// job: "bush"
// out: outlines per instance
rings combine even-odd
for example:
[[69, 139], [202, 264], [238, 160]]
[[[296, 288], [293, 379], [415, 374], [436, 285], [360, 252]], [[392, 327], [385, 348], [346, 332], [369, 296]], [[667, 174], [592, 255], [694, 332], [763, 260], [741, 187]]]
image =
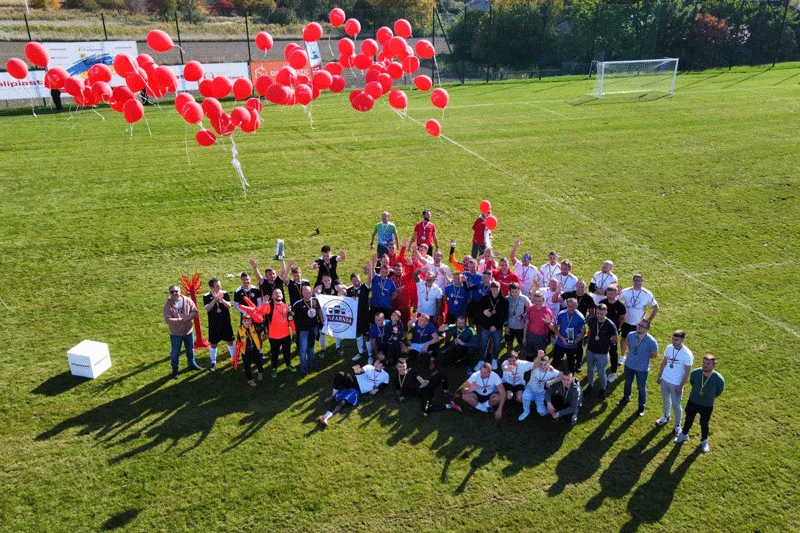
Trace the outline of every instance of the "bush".
[[147, 0], [124, 0], [125, 8], [126, 6], [127, 11], [133, 14], [139, 14], [147, 12]]
[[213, 14], [221, 16], [232, 16], [236, 9], [233, 3], [227, 0], [217, 0], [211, 5], [210, 12]]
[[62, 7], [65, 9], [78, 9], [91, 12], [95, 11], [99, 9], [99, 7], [95, 0], [64, 0], [62, 3]]
[[297, 19], [294, 12], [290, 9], [281, 7], [277, 9], [269, 15], [269, 23], [281, 25], [286, 25], [295, 23]]
[[265, 21], [267, 21], [272, 13], [276, 8], [275, 0], [250, 0], [248, 3], [251, 14]]

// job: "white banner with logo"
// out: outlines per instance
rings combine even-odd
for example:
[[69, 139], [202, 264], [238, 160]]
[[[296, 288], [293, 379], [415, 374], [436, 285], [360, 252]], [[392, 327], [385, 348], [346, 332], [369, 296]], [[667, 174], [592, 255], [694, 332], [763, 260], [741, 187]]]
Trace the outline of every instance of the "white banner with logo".
[[[39, 99], [45, 97], [50, 98], [50, 91], [44, 87], [44, 71], [30, 71], [27, 77], [22, 80], [17, 80], [7, 73], [0, 73], [0, 100], [10, 100]], [[37, 101], [36, 106], [42, 103]]]
[[[43, 43], [50, 55], [49, 67], [63, 67], [70, 76], [79, 75], [85, 79], [88, 69], [93, 65], [99, 63], [106, 64], [114, 73], [113, 60], [116, 55], [123, 53], [129, 54], [134, 59], [138, 54], [137, 43], [133, 41], [94, 41], [90, 42], [47, 42]], [[111, 87], [125, 84], [125, 80], [115, 74], [110, 83]]]
[[316, 296], [322, 310], [324, 319], [323, 332], [335, 338], [346, 339], [356, 339], [356, 333], [358, 306], [358, 302], [356, 298], [340, 296], [320, 295]]
[[321, 55], [319, 47], [318, 42], [305, 42], [306, 50], [309, 60], [309, 65], [314, 72], [319, 69], [321, 65]]
[[[204, 73], [206, 78], [212, 78], [216, 76], [227, 76], [232, 82], [239, 78], [249, 78], [249, 71], [248, 64], [244, 62], [239, 63], [213, 63], [203, 64]], [[184, 65], [171, 65], [167, 66], [176, 73], [178, 80], [178, 91], [198, 91], [199, 82], [189, 82], [184, 79], [183, 74]]]

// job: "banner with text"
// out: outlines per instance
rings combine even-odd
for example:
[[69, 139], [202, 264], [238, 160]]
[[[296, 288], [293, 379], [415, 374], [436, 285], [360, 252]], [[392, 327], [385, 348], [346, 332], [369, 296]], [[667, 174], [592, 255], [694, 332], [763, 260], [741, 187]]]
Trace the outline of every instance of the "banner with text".
[[[22, 80], [15, 79], [9, 73], [0, 73], [0, 100], [13, 100], [38, 99], [46, 97], [50, 98], [50, 91], [44, 87], [44, 71], [29, 71], [28, 76]], [[36, 102], [37, 106], [42, 102]]]
[[[137, 43], [133, 41], [94, 41], [90, 42], [49, 42], [43, 43], [49, 52], [50, 58], [49, 67], [63, 67], [71, 77], [77, 75], [86, 78], [88, 69], [93, 65], [100, 63], [108, 66], [114, 73], [113, 62], [114, 57], [123, 52], [134, 58], [138, 55]], [[125, 84], [125, 80], [115, 74], [110, 83], [111, 87]]]
[[356, 332], [358, 305], [357, 299], [348, 297], [324, 295], [321, 294], [316, 296], [322, 310], [324, 319], [323, 332], [336, 338], [345, 339], [356, 339]]

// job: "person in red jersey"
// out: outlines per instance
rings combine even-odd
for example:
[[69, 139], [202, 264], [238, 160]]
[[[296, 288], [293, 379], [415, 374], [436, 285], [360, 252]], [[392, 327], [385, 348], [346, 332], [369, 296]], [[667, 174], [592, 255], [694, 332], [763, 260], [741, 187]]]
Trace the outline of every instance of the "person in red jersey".
[[520, 283], [517, 275], [509, 269], [509, 261], [505, 258], [501, 258], [499, 262], [500, 269], [492, 271], [493, 278], [500, 284], [502, 294], [507, 297], [509, 294], [509, 287], [511, 283]]
[[423, 220], [416, 224], [414, 230], [414, 234], [412, 235], [411, 244], [426, 244], [429, 248], [434, 247], [438, 250], [438, 242], [435, 225], [430, 221], [431, 217], [431, 212], [427, 209], [422, 212]]

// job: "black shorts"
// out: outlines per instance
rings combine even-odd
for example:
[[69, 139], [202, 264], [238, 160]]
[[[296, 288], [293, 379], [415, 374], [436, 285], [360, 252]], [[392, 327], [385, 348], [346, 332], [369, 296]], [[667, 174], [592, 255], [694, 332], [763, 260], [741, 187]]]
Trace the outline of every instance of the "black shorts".
[[525, 389], [525, 384], [513, 385], [504, 382], [503, 384], [506, 391], [510, 391], [514, 393], [522, 391]]
[[357, 323], [356, 331], [357, 337], [368, 336], [370, 331], [371, 323], [367, 320], [361, 320], [360, 317]]
[[508, 333], [504, 336], [506, 342], [511, 342], [515, 340], [521, 345], [524, 333], [524, 329], [515, 329], [509, 328]]
[[636, 330], [636, 325], [632, 325], [627, 323], [623, 323], [621, 327], [621, 335], [620, 335], [622, 339], [626, 339], [628, 334]]
[[491, 394], [487, 395], [483, 395], [476, 392], [475, 393], [478, 399], [478, 403], [483, 403], [489, 401]]
[[220, 341], [233, 342], [234, 338], [233, 330], [229, 320], [228, 322], [212, 322], [209, 324], [208, 339], [209, 344], [215, 345], [219, 343]]

